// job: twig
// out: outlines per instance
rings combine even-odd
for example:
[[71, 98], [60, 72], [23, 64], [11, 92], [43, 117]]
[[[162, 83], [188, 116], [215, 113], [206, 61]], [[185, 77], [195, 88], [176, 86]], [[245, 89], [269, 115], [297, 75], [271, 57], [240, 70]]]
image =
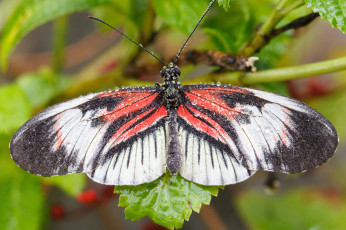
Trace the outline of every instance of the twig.
[[251, 56], [258, 51], [264, 46], [268, 43], [267, 37], [271, 34], [277, 24], [290, 12], [303, 4], [302, 1], [297, 1], [289, 5], [290, 1], [288, 0], [281, 0], [276, 6], [272, 13], [271, 14], [256, 33], [249, 43], [245, 46], [243, 50], [238, 53], [240, 54], [238, 55], [247, 57]]
[[228, 70], [237, 71], [251, 71], [255, 73], [256, 69], [254, 65], [254, 62], [259, 59], [256, 57], [249, 57], [249, 58], [223, 52], [211, 50], [203, 51], [192, 50], [187, 52], [184, 56], [184, 61], [189, 63], [207, 65], [214, 66], [218, 66]]
[[335, 59], [308, 64], [301, 65], [290, 67], [279, 68], [270, 70], [259, 71], [254, 73], [237, 72], [231, 73], [227, 73], [215, 74], [213, 77], [219, 81], [226, 83], [251, 84], [282, 81], [297, 79], [319, 75], [340, 71], [346, 69], [346, 57], [343, 57]]
[[286, 25], [272, 31], [270, 35], [268, 36], [268, 40], [269, 40], [288, 30], [293, 29], [295, 29], [306, 26], [307, 25], [311, 22], [317, 17], [320, 15], [317, 13], [311, 13], [311, 14], [301, 17], [297, 19]]

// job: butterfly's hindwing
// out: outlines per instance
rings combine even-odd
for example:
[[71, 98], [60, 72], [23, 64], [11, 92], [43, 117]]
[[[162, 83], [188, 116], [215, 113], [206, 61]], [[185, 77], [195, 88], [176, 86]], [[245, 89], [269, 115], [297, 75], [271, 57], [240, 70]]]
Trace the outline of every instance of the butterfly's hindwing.
[[121, 144], [115, 145], [108, 150], [106, 150], [105, 156], [98, 167], [93, 172], [88, 172], [88, 176], [95, 181], [103, 184], [118, 185], [135, 185], [150, 182], [162, 175], [165, 171], [166, 166], [167, 148], [167, 124], [166, 119], [163, 118], [148, 128], [144, 131], [135, 134], [129, 139]]
[[200, 85], [183, 86], [185, 96], [184, 109], [181, 109], [180, 116], [191, 126], [208, 136], [222, 145], [226, 144], [230, 149], [224, 153], [230, 153], [245, 167], [250, 170], [264, 170], [291, 173], [301, 172], [318, 166], [327, 161], [334, 154], [338, 141], [337, 133], [330, 122], [319, 113], [305, 104], [293, 99], [258, 90], [249, 89], [231, 86]]
[[[11, 140], [10, 146], [11, 156], [19, 166], [32, 173], [45, 176], [50, 176], [81, 172], [87, 172], [92, 177], [101, 182], [108, 182], [112, 180], [124, 181], [123, 176], [115, 175], [111, 179], [108, 174], [101, 178], [98, 172], [102, 171], [106, 165], [112, 162], [116, 166], [115, 161], [128, 153], [128, 163], [124, 165], [129, 168], [134, 167], [142, 167], [147, 158], [143, 156], [148, 154], [149, 148], [156, 148], [155, 157], [148, 157], [152, 163], [144, 166], [142, 177], [127, 180], [136, 183], [144, 183], [161, 175], [164, 171], [161, 157], [165, 157], [165, 150], [161, 147], [165, 145], [165, 141], [161, 141], [158, 145], [156, 135], [161, 136], [167, 111], [162, 105], [162, 98], [157, 87], [139, 87], [137, 88], [128, 88], [85, 96], [50, 107], [40, 113], [30, 120], [19, 129]], [[143, 161], [143, 165], [132, 161], [134, 155], [139, 155]], [[129, 174], [131, 169], [121, 169]], [[116, 170], [116, 167], [108, 171]], [[153, 133], [148, 132], [149, 128]], [[91, 172], [96, 169], [95, 173]]]
[[[255, 171], [250, 171], [241, 164], [232, 152], [229, 146], [212, 135], [214, 133], [211, 124], [206, 122], [204, 126], [204, 130], [200, 130], [198, 126], [203, 126], [194, 121], [194, 114], [187, 111], [187, 110], [182, 109], [178, 111], [178, 127], [179, 135], [183, 158], [180, 173], [183, 177], [199, 184], [208, 185], [221, 185], [232, 184], [243, 181], [253, 175]], [[208, 130], [205, 126], [209, 126]]]

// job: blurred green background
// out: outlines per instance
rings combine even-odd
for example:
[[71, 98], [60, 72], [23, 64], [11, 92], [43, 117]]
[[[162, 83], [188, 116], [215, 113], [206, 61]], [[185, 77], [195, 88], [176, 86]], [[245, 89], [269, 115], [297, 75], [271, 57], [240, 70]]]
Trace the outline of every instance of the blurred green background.
[[[28, 119], [49, 105], [84, 94], [121, 86], [150, 85], [161, 81], [157, 61], [112, 30], [88, 19], [87, 14], [100, 17], [152, 51], [160, 58], [167, 62], [176, 54], [208, 4], [209, 0], [76, 0], [72, 1], [32, 0], [1, 0], [0, 5], [0, 59], [2, 66], [0, 77], [0, 221], [1, 229], [157, 229], [162, 229], [148, 218], [133, 222], [124, 218], [124, 208], [118, 207], [118, 195], [113, 194], [113, 187], [96, 184], [80, 174], [50, 178], [42, 178], [28, 173], [16, 166], [10, 157], [8, 147], [11, 136]], [[294, 97], [307, 103], [322, 113], [335, 125], [340, 137], [339, 147], [334, 157], [321, 167], [299, 175], [270, 174], [263, 172], [256, 173], [252, 178], [242, 183], [225, 187], [218, 196], [212, 198], [211, 205], [202, 207], [200, 214], [193, 213], [189, 221], [184, 222], [183, 229], [346, 229], [346, 160], [345, 156], [346, 104], [346, 71], [332, 72], [303, 79], [246, 85]], [[274, 26], [276, 28], [291, 22], [295, 19], [313, 13], [310, 7], [326, 1], [305, 1], [307, 5], [300, 1], [288, 0], [235, 0], [230, 2], [223, 0], [221, 6], [215, 4], [185, 50], [215, 50], [236, 54], [241, 53], [253, 36], [279, 5], [292, 6]], [[346, 17], [338, 14], [339, 10], [345, 15], [345, 6], [337, 8], [333, 4], [335, 16], [334, 21], [329, 14], [323, 16], [330, 20], [317, 18], [307, 26], [285, 32], [274, 38], [259, 51], [250, 55], [261, 57], [256, 64], [258, 71], [322, 61], [346, 56], [346, 40], [345, 31]], [[211, 82], [217, 80], [218, 68], [182, 63], [182, 81]], [[277, 189], [269, 189], [266, 183], [269, 177], [281, 183]]]

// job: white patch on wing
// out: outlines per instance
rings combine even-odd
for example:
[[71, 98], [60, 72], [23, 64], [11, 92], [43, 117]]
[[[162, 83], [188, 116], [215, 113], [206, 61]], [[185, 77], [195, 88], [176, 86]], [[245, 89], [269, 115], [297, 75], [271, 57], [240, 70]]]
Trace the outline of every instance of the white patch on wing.
[[42, 120], [58, 114], [65, 111], [75, 107], [79, 105], [89, 101], [94, 98], [97, 94], [98, 93], [94, 94], [89, 94], [85, 96], [81, 96], [77, 98], [49, 107], [40, 113], [37, 117], [38, 120]]
[[258, 97], [273, 103], [280, 104], [278, 105], [284, 106], [293, 110], [298, 111], [304, 113], [317, 114], [315, 110], [312, 109], [303, 103], [294, 99], [283, 96], [276, 94], [271, 93], [259, 90], [254, 89], [250, 89], [251, 93], [252, 92]]
[[[188, 131], [180, 126], [178, 130], [179, 132], [179, 140], [183, 151], [182, 154], [182, 165], [179, 172], [183, 178], [199, 184], [208, 185], [225, 185], [240, 182], [248, 178], [256, 172], [254, 171], [249, 171], [243, 166], [242, 166], [231, 152], [227, 152], [214, 146], [206, 140]], [[184, 150], [186, 151], [186, 156], [184, 151]]]
[[[240, 154], [237, 150], [231, 143], [230, 147], [233, 151], [239, 162], [244, 162], [244, 164], [252, 170], [261, 169], [273, 171], [278, 162], [272, 162], [271, 159], [283, 159], [278, 148], [278, 147], [284, 145], [288, 148], [292, 147], [291, 141], [292, 137], [287, 127], [294, 131], [294, 126], [290, 118], [290, 110], [277, 104], [269, 103], [269, 102], [262, 107], [260, 112], [256, 106], [244, 105], [240, 107], [245, 114], [250, 114], [245, 122], [241, 120], [236, 121], [232, 119], [229, 121], [236, 132], [238, 137], [238, 147], [241, 149]], [[281, 168], [285, 171], [286, 167], [281, 160]]]
[[[166, 168], [167, 148], [166, 137], [168, 128], [160, 127], [153, 132], [148, 133], [144, 136], [138, 137], [131, 145], [117, 151], [107, 159], [103, 159], [98, 167], [93, 172], [88, 172], [88, 176], [95, 181], [103, 184], [116, 185], [136, 185], [153, 181], [165, 173]], [[117, 146], [112, 147], [116, 148]]]

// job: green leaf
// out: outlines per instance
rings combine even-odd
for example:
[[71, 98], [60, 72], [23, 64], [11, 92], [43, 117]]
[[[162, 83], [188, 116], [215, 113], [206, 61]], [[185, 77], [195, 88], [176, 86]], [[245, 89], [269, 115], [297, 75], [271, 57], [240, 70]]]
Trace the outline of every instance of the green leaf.
[[29, 102], [25, 94], [21, 88], [16, 84], [10, 84], [12, 85], [7, 85], [0, 88], [0, 133], [3, 132], [7, 133], [14, 130], [18, 128], [26, 121], [30, 118], [31, 112], [31, 107]]
[[18, 172], [7, 178], [0, 179], [0, 217], [1, 229], [14, 230], [20, 229], [23, 230], [31, 230], [40, 229], [42, 215], [43, 203], [43, 194], [41, 186], [38, 179], [36, 177], [23, 172]]
[[17, 8], [17, 6], [24, 0], [4, 0], [0, 1], [0, 29], [1, 31], [4, 25], [8, 19], [8, 18], [12, 13], [15, 8]]
[[119, 201], [119, 206], [125, 207], [125, 216], [127, 219], [138, 220], [146, 216], [152, 219], [156, 223], [170, 229], [182, 227], [184, 220], [188, 220], [192, 212], [192, 211], [199, 212], [202, 204], [209, 204], [211, 199], [211, 195], [217, 196], [219, 187], [213, 186], [202, 186], [186, 180], [179, 175], [172, 177], [168, 171], [164, 176], [151, 183], [135, 186], [115, 186], [115, 192], [121, 194]]
[[74, 1], [66, 0], [26, 0], [15, 9], [4, 28], [2, 35], [0, 50], [1, 50], [0, 57], [1, 55], [1, 65], [4, 70], [7, 64], [8, 57], [21, 38], [35, 28], [59, 16], [77, 11], [81, 11], [89, 9], [93, 7], [109, 4], [109, 0], [72, 0]]
[[246, 44], [252, 35], [254, 29], [256, 25], [255, 24], [254, 18], [251, 13], [251, 5], [246, 2], [248, 1], [240, 0], [235, 0], [231, 2], [231, 6], [227, 12], [219, 8], [215, 8], [212, 15], [211, 13], [203, 24], [205, 33], [206, 32], [209, 34], [216, 49], [220, 49], [221, 51], [228, 52], [235, 54]]
[[342, 196], [339, 197], [340, 201], [336, 199], [333, 200], [333, 196], [328, 196], [326, 192], [313, 191], [312, 189], [300, 189], [298, 190], [291, 190], [283, 194], [269, 196], [259, 192], [243, 192], [237, 200], [239, 209], [242, 216], [251, 229], [281, 230], [302, 229], [346, 229], [346, 206], [344, 202], [339, 202], [343, 200]]
[[198, 21], [202, 14], [208, 6], [209, 0], [192, 1], [190, 0], [156, 0], [154, 4], [155, 13], [167, 24], [187, 34], [191, 33], [193, 29], [196, 25]]
[[0, 166], [1, 170], [0, 179], [0, 217], [1, 229], [12, 230], [36, 230], [41, 229], [42, 217], [44, 202], [42, 187], [39, 181], [39, 177], [27, 173], [19, 168], [12, 160], [9, 153], [8, 144], [10, 140], [10, 135], [0, 135]]
[[[213, 45], [214, 46], [218, 47], [216, 48], [225, 52], [230, 52], [237, 49], [233, 45], [233, 43], [228, 42], [231, 40], [232, 40], [227, 33], [223, 33], [225, 32], [210, 27], [206, 28], [203, 28], [203, 32], [209, 34], [209, 35], [212, 39]], [[232, 45], [232, 49], [231, 47]]]
[[230, 0], [218, 0], [219, 5], [222, 6], [223, 6], [223, 8], [227, 11], [230, 5]]
[[68, 194], [72, 196], [76, 196], [77, 195], [85, 188], [87, 180], [87, 178], [85, 174], [72, 174], [68, 175], [59, 176], [51, 177], [44, 177], [43, 180], [44, 181], [50, 184], [57, 186]]
[[312, 8], [314, 12], [318, 12], [322, 18], [327, 19], [328, 19], [333, 27], [338, 27], [342, 32], [346, 33], [346, 4], [345, 0], [304, 0], [307, 5], [307, 6]]
[[17, 81], [17, 83], [24, 92], [31, 105], [34, 107], [41, 107], [45, 105], [65, 90], [71, 81], [71, 79], [65, 76], [61, 75], [57, 75], [49, 70], [45, 70], [35, 73], [30, 73], [22, 75]]

